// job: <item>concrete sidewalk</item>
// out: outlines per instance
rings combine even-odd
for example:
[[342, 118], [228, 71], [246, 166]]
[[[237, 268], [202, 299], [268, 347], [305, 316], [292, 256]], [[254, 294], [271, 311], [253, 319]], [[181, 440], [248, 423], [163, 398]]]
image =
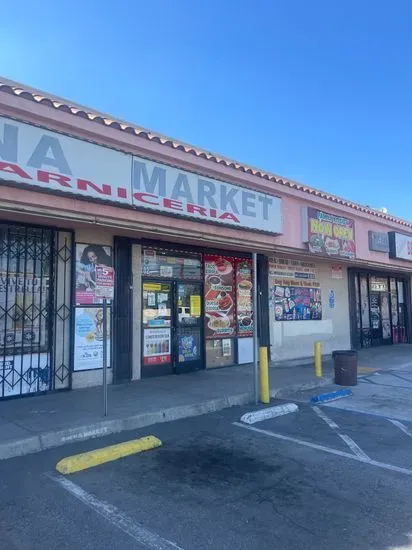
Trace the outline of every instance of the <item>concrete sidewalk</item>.
[[[5, 459], [79, 441], [154, 424], [207, 413], [236, 405], [244, 405], [253, 401], [253, 367], [247, 365], [211, 370], [206, 370], [184, 375], [147, 379], [127, 384], [108, 386], [108, 418], [102, 415], [103, 401], [102, 388], [91, 388], [12, 400], [0, 402], [0, 459]], [[324, 378], [315, 378], [313, 364], [270, 366], [271, 396], [280, 398], [292, 392], [315, 388], [333, 383], [332, 361], [324, 361], [323, 373]], [[369, 374], [371, 369], [391, 370], [412, 364], [412, 345], [402, 345], [359, 352], [359, 374]]]
[[[33, 397], [28, 397], [0, 402], [0, 459], [5, 459], [79, 441], [154, 424], [207, 413], [238, 405], [243, 405], [253, 401], [253, 366], [247, 365], [210, 370], [205, 370], [183, 375], [146, 379], [127, 384], [108, 386], [108, 417], [103, 416], [103, 397], [101, 387], [62, 392]], [[283, 391], [309, 389], [330, 383], [332, 379], [330, 367], [326, 361], [323, 379], [315, 378], [313, 365], [270, 368], [271, 397], [280, 397]]]

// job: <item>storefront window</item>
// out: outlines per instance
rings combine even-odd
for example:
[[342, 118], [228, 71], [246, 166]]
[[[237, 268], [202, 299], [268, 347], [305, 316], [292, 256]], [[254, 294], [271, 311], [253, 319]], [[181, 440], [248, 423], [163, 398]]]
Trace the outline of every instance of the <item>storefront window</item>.
[[253, 355], [253, 342], [254, 320], [252, 295], [253, 291], [253, 274], [252, 263], [250, 259], [216, 255], [204, 255], [205, 326], [206, 346], [206, 366], [211, 367], [232, 365], [236, 362], [240, 364], [250, 362]]
[[149, 248], [143, 249], [142, 268], [142, 274], [147, 277], [157, 277], [167, 279], [201, 279], [201, 260], [200, 255], [187, 256], [178, 254], [171, 251]]
[[221, 338], [229, 338], [235, 335], [236, 331], [235, 318], [235, 290], [234, 267], [234, 258], [211, 255], [205, 255], [204, 259], [205, 279], [205, 327], [206, 339]]
[[396, 280], [393, 278], [391, 278], [390, 281], [391, 304], [392, 322], [392, 326], [397, 326], [399, 318], [398, 313], [398, 302], [397, 291]]
[[[394, 277], [377, 276], [357, 274], [355, 278], [355, 288], [359, 290], [360, 299], [356, 295], [356, 309], [358, 337], [357, 341], [363, 347], [402, 343], [407, 341], [405, 321], [406, 315], [406, 306], [404, 302], [404, 282]], [[361, 320], [361, 326], [359, 326], [359, 316]]]
[[252, 295], [253, 287], [253, 279], [252, 260], [237, 260], [236, 265], [236, 277], [237, 321], [237, 331], [239, 336], [253, 336], [254, 317], [253, 316], [253, 299]]
[[235, 340], [228, 338], [226, 339], [214, 339], [206, 341], [206, 363], [208, 368], [213, 368], [218, 367], [229, 366], [233, 365], [235, 361], [234, 346]]
[[366, 276], [360, 278], [360, 298], [361, 314], [361, 318], [362, 328], [369, 328], [370, 323], [369, 310], [368, 282]]
[[355, 290], [356, 310], [356, 325], [357, 329], [361, 329], [360, 310], [359, 289], [359, 280], [357, 275], [355, 278]]
[[0, 236], [2, 244], [0, 258], [0, 273], [1, 277], [0, 294], [0, 344], [3, 356], [20, 352], [44, 352], [48, 347], [48, 339], [49, 333], [47, 325], [50, 294], [51, 246], [51, 231], [14, 227], [3, 229]]

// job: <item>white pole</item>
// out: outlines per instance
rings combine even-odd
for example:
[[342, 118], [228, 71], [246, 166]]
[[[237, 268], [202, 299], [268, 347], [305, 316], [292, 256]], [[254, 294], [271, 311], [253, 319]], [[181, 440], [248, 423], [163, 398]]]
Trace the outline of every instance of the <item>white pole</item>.
[[254, 320], [253, 343], [253, 351], [254, 373], [254, 396], [255, 404], [258, 404], [259, 396], [259, 382], [258, 349], [258, 318], [257, 289], [257, 254], [253, 252], [253, 314]]
[[107, 299], [103, 297], [103, 408], [104, 416], [107, 416], [107, 411], [108, 407], [107, 402]]

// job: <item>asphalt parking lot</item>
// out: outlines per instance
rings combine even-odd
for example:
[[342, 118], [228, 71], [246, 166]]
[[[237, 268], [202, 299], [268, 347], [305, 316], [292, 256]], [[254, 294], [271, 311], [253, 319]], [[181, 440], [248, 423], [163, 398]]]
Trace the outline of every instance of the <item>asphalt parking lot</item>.
[[[234, 408], [215, 414], [154, 426], [149, 429], [87, 442], [0, 463], [0, 547], [9, 550], [72, 548], [93, 549], [109, 548], [126, 550], [130, 548], [239, 549], [371, 548], [376, 549], [412, 548], [412, 425], [402, 421], [403, 429], [386, 418], [332, 407], [313, 407], [301, 401], [298, 412], [248, 426], [240, 423], [241, 415], [252, 408]], [[163, 447], [64, 477], [54, 472], [55, 464], [61, 457], [151, 433], [163, 440]]]

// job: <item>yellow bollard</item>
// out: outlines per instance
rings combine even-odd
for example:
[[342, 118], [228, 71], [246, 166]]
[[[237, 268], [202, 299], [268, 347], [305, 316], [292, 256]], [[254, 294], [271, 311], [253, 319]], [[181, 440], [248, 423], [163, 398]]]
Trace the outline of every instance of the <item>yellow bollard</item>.
[[321, 342], [317, 341], [319, 342], [315, 342], [314, 346], [315, 364], [315, 373], [317, 377], [322, 377], [322, 359]]
[[270, 403], [269, 373], [268, 366], [268, 352], [267, 347], [260, 347], [259, 352], [260, 366], [259, 370], [260, 374], [260, 401], [266, 404]]

